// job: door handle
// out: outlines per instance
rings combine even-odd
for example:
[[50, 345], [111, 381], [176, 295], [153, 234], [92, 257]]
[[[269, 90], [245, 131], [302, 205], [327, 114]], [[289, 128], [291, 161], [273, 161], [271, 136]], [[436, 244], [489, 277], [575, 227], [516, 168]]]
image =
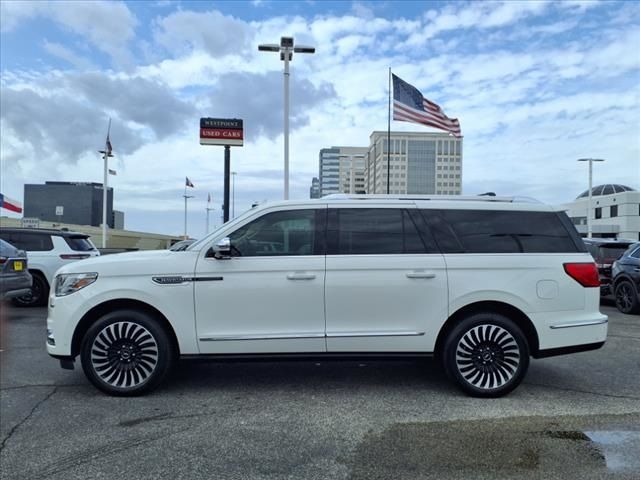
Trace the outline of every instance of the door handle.
[[316, 274], [304, 273], [291, 273], [287, 274], [287, 279], [292, 280], [311, 280], [316, 278]]
[[433, 272], [407, 272], [406, 275], [407, 278], [416, 279], [428, 279], [435, 278], [436, 274]]

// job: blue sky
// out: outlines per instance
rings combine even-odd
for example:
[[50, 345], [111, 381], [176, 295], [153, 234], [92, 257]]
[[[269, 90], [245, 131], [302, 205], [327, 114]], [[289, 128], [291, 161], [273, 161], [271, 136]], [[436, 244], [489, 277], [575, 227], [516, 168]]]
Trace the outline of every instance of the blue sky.
[[[111, 165], [119, 174], [109, 180], [115, 189], [115, 208], [126, 211], [126, 228], [177, 234], [182, 232], [182, 197], [185, 174], [197, 185], [190, 205], [189, 232], [197, 237], [204, 233], [206, 197], [210, 192], [218, 209], [222, 195], [222, 148], [199, 146], [197, 128], [199, 116], [244, 117], [247, 133], [244, 147], [232, 150], [232, 169], [236, 171], [236, 214], [255, 201], [282, 198], [282, 64], [275, 55], [257, 52], [258, 43], [274, 43], [283, 35], [293, 35], [298, 43], [316, 46], [316, 55], [294, 57], [292, 68], [291, 197], [307, 198], [311, 178], [317, 174], [318, 150], [333, 145], [366, 146], [372, 130], [386, 130], [388, 67], [461, 122], [464, 138], [463, 193], [472, 194], [492, 190], [501, 194], [534, 196], [548, 203], [568, 202], [586, 188], [586, 168], [575, 159], [590, 156], [608, 160], [596, 166], [594, 183], [614, 182], [640, 188], [640, 9], [635, 2], [566, 1], [450, 2], [182, 2], [160, 1], [132, 2], [1, 1], [0, 5], [0, 189], [8, 196], [22, 200], [24, 183], [38, 183], [46, 180], [101, 181], [102, 163], [96, 152], [103, 143], [108, 117], [113, 118], [112, 141], [116, 155]], [[394, 121], [392, 130], [429, 131], [425, 127]]]

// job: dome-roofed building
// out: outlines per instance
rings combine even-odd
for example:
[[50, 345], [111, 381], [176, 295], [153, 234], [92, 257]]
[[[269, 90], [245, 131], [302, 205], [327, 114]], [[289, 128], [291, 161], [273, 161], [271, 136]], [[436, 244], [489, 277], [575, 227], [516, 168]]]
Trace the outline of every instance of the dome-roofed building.
[[[592, 236], [596, 238], [603, 238], [640, 240], [640, 192], [628, 186], [619, 184], [605, 184], [592, 187], [592, 205], [591, 214]], [[583, 236], [587, 236], [587, 216], [589, 191], [585, 190], [574, 201], [563, 205], [579, 233]]]
[[[624, 185], [618, 184], [605, 184], [596, 186], [591, 189], [592, 197], [596, 196], [611, 195], [609, 194], [621, 193], [627, 191], [636, 191], [632, 188]], [[576, 199], [588, 197], [589, 191], [590, 190], [586, 190], [579, 195]]]

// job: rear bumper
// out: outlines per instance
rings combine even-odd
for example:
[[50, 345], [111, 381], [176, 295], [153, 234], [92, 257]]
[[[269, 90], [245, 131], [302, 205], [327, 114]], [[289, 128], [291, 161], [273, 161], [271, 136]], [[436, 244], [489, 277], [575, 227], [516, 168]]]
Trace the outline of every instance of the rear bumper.
[[10, 298], [30, 294], [32, 283], [32, 276], [28, 274], [12, 275], [8, 275], [3, 278], [0, 278], [0, 299]]
[[600, 349], [605, 343], [603, 340], [602, 342], [598, 342], [589, 344], [577, 345], [566, 347], [553, 348], [553, 349], [540, 350], [532, 356], [537, 359], [576, 353]]

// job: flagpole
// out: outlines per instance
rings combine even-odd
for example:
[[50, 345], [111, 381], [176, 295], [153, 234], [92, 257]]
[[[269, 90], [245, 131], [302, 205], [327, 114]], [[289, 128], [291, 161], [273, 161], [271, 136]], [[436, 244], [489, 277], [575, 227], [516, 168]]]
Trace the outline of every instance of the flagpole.
[[108, 180], [108, 163], [109, 149], [108, 145], [110, 132], [111, 118], [109, 119], [107, 138], [105, 142], [105, 149], [103, 159], [104, 159], [103, 196], [102, 229], [102, 249], [106, 248], [107, 232], [107, 202]]
[[208, 234], [209, 232], [209, 224], [210, 226], [209, 220], [211, 208], [210, 207], [210, 194], [209, 194], [207, 202], [206, 211], [206, 233], [204, 234]]
[[390, 133], [391, 111], [391, 69], [389, 66], [389, 77], [388, 100], [388, 115], [387, 148], [387, 194], [391, 193], [390, 192], [390, 174], [391, 176], [390, 167], [390, 152], [391, 148], [390, 139]]
[[185, 241], [188, 237], [187, 236], [187, 183], [185, 179], [184, 196], [184, 237]]

